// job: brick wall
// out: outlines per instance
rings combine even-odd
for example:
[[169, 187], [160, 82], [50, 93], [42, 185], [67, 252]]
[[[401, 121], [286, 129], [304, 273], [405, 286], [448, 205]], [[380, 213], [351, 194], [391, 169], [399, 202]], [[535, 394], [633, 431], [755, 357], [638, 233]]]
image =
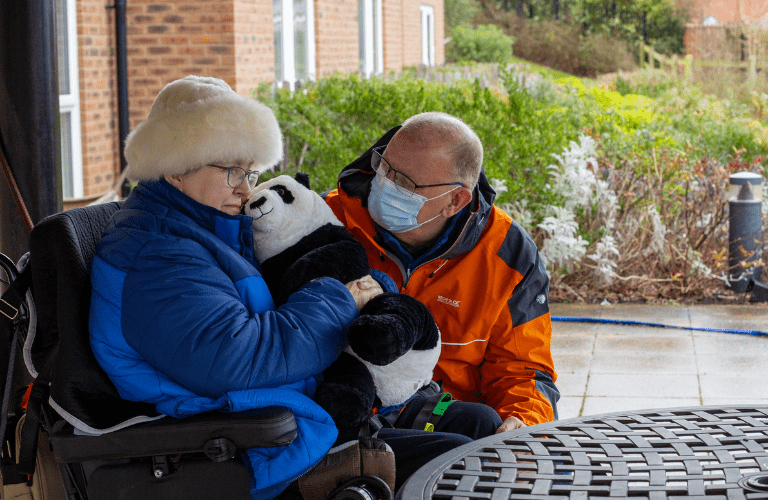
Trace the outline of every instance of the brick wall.
[[402, 0], [402, 38], [401, 42], [402, 50], [402, 64], [405, 66], [421, 65], [421, 15], [420, 10], [421, 0]]
[[421, 65], [421, 5], [430, 5], [434, 8], [435, 22], [434, 32], [435, 38], [435, 65], [443, 65], [445, 60], [443, 43], [444, 35], [444, 7], [442, 1], [428, 0], [382, 0], [383, 22], [384, 68], [390, 70], [401, 71], [403, 66]]
[[318, 79], [338, 72], [350, 74], [359, 72], [359, 30], [357, 18], [358, 12], [358, 0], [315, 0], [314, 8], [315, 12], [316, 75]]
[[271, 1], [257, 0], [236, 0], [234, 6], [235, 18], [235, 83], [233, 87], [235, 91], [244, 95], [250, 95], [251, 91], [256, 88], [260, 82], [271, 82], [274, 78], [275, 57], [274, 53], [273, 12]]
[[748, 0], [679, 0], [678, 5], [686, 10], [689, 15], [689, 21], [694, 24], [700, 24], [709, 16], [715, 16], [719, 24], [728, 24], [739, 22], [743, 16], [747, 19], [755, 19], [765, 13], [763, 12], [757, 12], [753, 5], [761, 2], [752, 2]]
[[[129, 128], [134, 129], [147, 115], [155, 96], [167, 83], [191, 74], [219, 77], [226, 81], [239, 93], [247, 95], [262, 82], [271, 82], [274, 78], [274, 43], [271, 0], [131, 0], [126, 7], [129, 109]], [[77, 0], [84, 197], [101, 195], [113, 187], [120, 169], [116, 68], [115, 13], [98, 0]], [[359, 68], [358, 0], [315, 0], [316, 75], [318, 79], [336, 72], [357, 73]], [[419, 4], [433, 4], [435, 11], [436, 64], [443, 64], [443, 9], [441, 0], [382, 0], [384, 68], [400, 71], [403, 65], [415, 65], [421, 62], [421, 32]]]
[[[697, 60], [740, 61], [742, 52], [742, 41], [740, 37], [741, 31], [738, 27], [720, 26], [705, 26], [688, 24], [684, 33], [684, 45], [686, 49], [686, 54], [690, 54]], [[745, 44], [745, 48], [749, 54], [749, 47]]]
[[115, 163], [119, 155], [116, 91], [117, 86], [116, 75], [114, 10], [105, 8], [104, 0], [78, 0], [77, 6], [79, 82], [80, 86], [80, 108], [84, 196], [88, 197], [103, 193], [113, 187], [115, 180], [115, 174], [119, 167]]
[[234, 4], [229, 2], [213, 2], [205, 0], [173, 0], [162, 2], [154, 0], [132, 0], [127, 7], [127, 30], [130, 103], [130, 128], [135, 128], [147, 115], [155, 96], [167, 83], [191, 74], [221, 78], [234, 87], [236, 83], [235, 56]]
[[382, 0], [383, 47], [383, 63], [385, 70], [393, 70], [397, 72], [401, 71], [403, 64], [403, 4], [405, 0]]

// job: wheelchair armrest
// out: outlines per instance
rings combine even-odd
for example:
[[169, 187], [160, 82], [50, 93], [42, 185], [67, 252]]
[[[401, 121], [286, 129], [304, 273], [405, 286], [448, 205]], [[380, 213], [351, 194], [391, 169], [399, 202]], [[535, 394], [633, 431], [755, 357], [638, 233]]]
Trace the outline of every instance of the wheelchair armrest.
[[49, 440], [57, 461], [64, 463], [191, 453], [204, 453], [209, 442], [218, 438], [226, 438], [240, 451], [250, 448], [285, 446], [291, 443], [297, 436], [296, 423], [292, 412], [284, 408], [269, 408], [257, 414], [246, 414], [206, 413], [181, 419], [169, 417], [150, 422], [138, 424], [115, 431], [96, 436], [74, 434], [74, 428], [68, 423], [61, 428], [57, 425], [49, 432]]

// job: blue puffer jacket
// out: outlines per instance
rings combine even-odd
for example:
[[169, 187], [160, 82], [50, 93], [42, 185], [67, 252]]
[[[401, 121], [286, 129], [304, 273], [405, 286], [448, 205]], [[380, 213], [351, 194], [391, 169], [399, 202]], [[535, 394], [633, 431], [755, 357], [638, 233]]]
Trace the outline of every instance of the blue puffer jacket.
[[330, 278], [312, 281], [291, 296], [287, 303], [276, 309], [254, 257], [250, 216], [232, 216], [192, 200], [164, 180], [139, 183], [113, 218], [100, 241], [92, 267], [91, 280], [93, 288], [89, 324], [92, 349], [124, 399], [154, 403], [160, 413], [178, 418], [210, 410], [235, 412], [271, 406], [284, 406], [294, 411], [300, 436], [288, 447], [249, 450], [246, 464], [251, 471], [251, 495], [256, 499], [271, 498], [283, 491], [287, 484], [321, 459], [336, 439], [337, 432], [331, 418], [312, 400], [321, 372], [336, 359], [347, 342], [343, 332], [359, 312], [346, 286]]

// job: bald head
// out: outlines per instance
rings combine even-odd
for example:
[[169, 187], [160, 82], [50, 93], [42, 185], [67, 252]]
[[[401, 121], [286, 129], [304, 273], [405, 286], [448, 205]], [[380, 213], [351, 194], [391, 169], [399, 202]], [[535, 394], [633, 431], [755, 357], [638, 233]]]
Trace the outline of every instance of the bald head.
[[471, 128], [458, 118], [442, 112], [426, 112], [408, 118], [398, 132], [405, 140], [431, 147], [438, 147], [446, 152], [453, 160], [454, 175], [464, 183], [469, 189], [473, 189], [478, 180], [483, 160], [483, 148], [480, 140]]

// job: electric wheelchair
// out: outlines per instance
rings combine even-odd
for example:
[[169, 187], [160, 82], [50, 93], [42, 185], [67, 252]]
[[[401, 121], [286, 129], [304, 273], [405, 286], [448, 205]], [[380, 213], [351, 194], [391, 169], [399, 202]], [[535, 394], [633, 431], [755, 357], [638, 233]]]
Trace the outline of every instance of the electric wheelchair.
[[[293, 413], [283, 407], [268, 408], [255, 415], [208, 413], [179, 420], [157, 414], [153, 405], [123, 400], [91, 352], [88, 333], [88, 317], [91, 290], [89, 272], [98, 240], [111, 217], [120, 207], [121, 201], [62, 211], [39, 222], [31, 232], [29, 252], [16, 264], [0, 253], [0, 265], [7, 278], [0, 306], [0, 370], [7, 368], [3, 384], [4, 404], [0, 432], [4, 437], [2, 455], [3, 485], [30, 483], [42, 475], [40, 457], [50, 450], [55, 460], [54, 473], [45, 478], [49, 498], [73, 500], [172, 499], [250, 499], [248, 471], [239, 454], [249, 448], [286, 446], [298, 435]], [[361, 476], [339, 486], [329, 498], [341, 499], [392, 500], [390, 489], [375, 477]]]

